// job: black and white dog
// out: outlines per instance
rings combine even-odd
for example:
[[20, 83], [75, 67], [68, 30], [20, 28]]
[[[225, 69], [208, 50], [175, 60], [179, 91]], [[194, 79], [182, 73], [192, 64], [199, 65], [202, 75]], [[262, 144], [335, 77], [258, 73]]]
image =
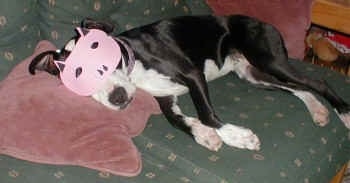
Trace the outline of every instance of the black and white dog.
[[[315, 93], [325, 98], [333, 107], [340, 118], [349, 129], [350, 127], [350, 106], [333, 91], [325, 81], [308, 78], [300, 73], [289, 64], [287, 52], [280, 34], [274, 27], [250, 17], [238, 15], [223, 17], [209, 16], [186, 16], [163, 20], [144, 26], [127, 31], [115, 36], [126, 43], [133, 51], [135, 58], [135, 64], [131, 73], [127, 74], [125, 67], [128, 62], [119, 65], [110, 78], [103, 90], [95, 93], [92, 97], [108, 107], [117, 110], [126, 106], [132, 98], [136, 88], [140, 88], [152, 94], [157, 100], [163, 113], [172, 124], [193, 136], [196, 142], [211, 150], [217, 151], [221, 146], [223, 142], [230, 146], [255, 150], [260, 149], [260, 142], [257, 136], [249, 129], [222, 122], [216, 115], [209, 98], [207, 82], [229, 73], [234, 72], [241, 78], [246, 80], [253, 84], [273, 89], [281, 89], [289, 92], [303, 101], [311, 114], [313, 121], [322, 127], [328, 123], [328, 110], [311, 92]], [[46, 71], [57, 76], [60, 72], [53, 63], [53, 59], [64, 61], [73, 49], [79, 36], [77, 35], [64, 46], [61, 50], [44, 53], [34, 58], [28, 69], [33, 75], [36, 69]], [[177, 97], [187, 92], [190, 94], [198, 114], [198, 118], [189, 117], [182, 113], [177, 103]], [[85, 19], [80, 26], [87, 29], [100, 29], [111, 35], [113, 29], [112, 24]], [[121, 47], [125, 58], [129, 58], [125, 47]]]

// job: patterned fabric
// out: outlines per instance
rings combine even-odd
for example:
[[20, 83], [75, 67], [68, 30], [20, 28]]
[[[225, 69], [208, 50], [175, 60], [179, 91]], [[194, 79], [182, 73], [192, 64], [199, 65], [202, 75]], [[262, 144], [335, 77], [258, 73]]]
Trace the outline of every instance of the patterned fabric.
[[38, 28], [36, 25], [35, 3], [33, 1], [11, 0], [2, 0], [0, 3], [0, 61], [1, 65], [0, 70], [0, 78], [3, 78], [15, 64], [17, 64], [19, 60], [21, 60], [31, 54], [36, 44], [40, 38], [38, 34]]
[[[252, 151], [242, 150], [225, 146], [218, 152], [211, 152], [199, 146], [189, 137], [182, 132], [173, 128], [162, 116], [155, 116], [151, 118], [145, 131], [133, 140], [141, 152], [144, 166], [141, 174], [133, 178], [125, 178], [114, 176], [104, 172], [97, 172], [89, 169], [67, 166], [57, 166], [37, 164], [19, 160], [4, 156], [0, 156], [0, 176], [1, 182], [26, 182], [30, 183], [43, 182], [91, 183], [102, 182], [120, 182], [145, 183], [149, 182], [212, 183], [272, 183], [311, 183], [328, 182], [335, 173], [350, 157], [350, 143], [348, 131], [332, 111], [330, 117], [331, 123], [323, 128], [314, 125], [303, 103], [288, 93], [261, 90], [253, 87], [231, 75], [211, 82], [209, 86], [213, 103], [219, 116], [225, 121], [251, 128], [260, 137], [262, 144], [260, 151]], [[44, 1], [2, 0], [0, 6], [0, 74], [1, 78], [20, 60], [31, 53], [36, 42], [41, 39], [48, 39], [55, 42], [58, 46], [63, 44], [73, 33], [73, 28], [78, 25], [82, 18], [88, 16], [94, 18], [112, 21], [116, 23], [116, 33], [125, 30], [162, 18], [179, 15], [210, 13], [203, 0], [158, 0], [84, 0], [78, 1], [48, 0]], [[325, 77], [344, 98], [350, 103], [350, 80], [333, 72], [299, 62], [292, 62], [302, 71], [316, 77]], [[195, 115], [190, 98], [187, 94], [179, 100], [185, 113]]]
[[[173, 128], [163, 116], [155, 116], [151, 118], [144, 132], [133, 140], [142, 154], [143, 164], [143, 171], [139, 176], [132, 178], [125, 178], [114, 176], [104, 172], [98, 172], [87, 169], [67, 166], [58, 166], [44, 165], [25, 162], [4, 156], [0, 156], [0, 177], [3, 182], [47, 182], [82, 182], [86, 183], [107, 182], [128, 182], [133, 183], [174, 182], [187, 183], [191, 182], [206, 183], [254, 183], [258, 182], [297, 183], [328, 182], [349, 158], [350, 150], [349, 132], [332, 111], [330, 118], [331, 123], [322, 128], [314, 125], [304, 105], [295, 97], [279, 91], [268, 91], [253, 87], [230, 74], [209, 84], [212, 100], [218, 114], [224, 121], [251, 128], [262, 140], [261, 151], [242, 150], [225, 146], [218, 152], [211, 152], [201, 147], [182, 132]], [[337, 73], [299, 62], [293, 62], [300, 70], [305, 71], [308, 75], [319, 76], [324, 76], [346, 99], [350, 99], [350, 79], [339, 75]], [[180, 101], [185, 113], [194, 115], [195, 113], [188, 95], [181, 97]]]
[[27, 1], [17, 0], [1, 0], [0, 5], [0, 60], [2, 64], [0, 68], [0, 77], [3, 78], [16, 63], [32, 53], [34, 47], [39, 40], [46, 39], [51, 41], [59, 47], [65, 43], [74, 33], [74, 27], [79, 26], [82, 19], [88, 17], [100, 20], [113, 22], [116, 26], [116, 32], [120, 32], [131, 28], [149, 23], [160, 19], [174, 16], [191, 14], [190, 6], [197, 12], [210, 13], [209, 9], [203, 1], [191, 1], [187, 4], [184, 0], [160, 0], [156, 3], [152, 0], [92, 0], [70, 1], [47, 0], [43, 1], [31, 0]]

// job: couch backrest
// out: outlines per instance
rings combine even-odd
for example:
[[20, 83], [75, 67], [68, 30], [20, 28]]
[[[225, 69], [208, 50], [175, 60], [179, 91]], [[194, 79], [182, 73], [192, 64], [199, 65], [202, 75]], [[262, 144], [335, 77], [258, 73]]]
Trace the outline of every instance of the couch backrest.
[[156, 0], [86, 0], [82, 1], [62, 0], [29, 0], [25, 1], [21, 0], [1, 0], [0, 6], [0, 78], [7, 74], [11, 68], [21, 60], [31, 54], [36, 44], [39, 40], [46, 39], [55, 43], [57, 47], [62, 46], [68, 39], [74, 35], [74, 27], [79, 26], [82, 19], [88, 17], [100, 20], [112, 22], [116, 25], [115, 31], [119, 32], [155, 21], [164, 18], [176, 16], [192, 14], [192, 8], [194, 13], [211, 13], [204, 0]]

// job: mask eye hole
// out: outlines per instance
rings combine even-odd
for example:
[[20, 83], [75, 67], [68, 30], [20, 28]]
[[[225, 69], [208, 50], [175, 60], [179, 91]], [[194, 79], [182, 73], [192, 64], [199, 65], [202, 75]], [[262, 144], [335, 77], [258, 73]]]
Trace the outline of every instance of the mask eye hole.
[[99, 43], [97, 42], [93, 42], [91, 46], [92, 49], [94, 49], [98, 48]]
[[79, 67], [76, 69], [76, 78], [77, 78], [81, 75], [83, 70], [81, 69], [83, 68]]

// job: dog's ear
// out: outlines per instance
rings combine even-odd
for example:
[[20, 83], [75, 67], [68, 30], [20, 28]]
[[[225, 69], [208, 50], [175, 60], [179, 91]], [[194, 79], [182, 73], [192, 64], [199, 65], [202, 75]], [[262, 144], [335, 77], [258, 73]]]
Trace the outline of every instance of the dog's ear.
[[88, 18], [84, 18], [86, 19], [82, 20], [81, 25], [82, 28], [93, 29], [98, 29], [103, 31], [107, 33], [108, 34], [112, 33], [114, 29], [114, 28], [113, 24], [112, 24], [108, 22], [104, 22], [96, 21], [92, 19]]
[[47, 51], [40, 54], [33, 58], [28, 68], [30, 73], [33, 75], [34, 75], [36, 70], [46, 71], [47, 72], [53, 75], [57, 75], [59, 74], [59, 70], [56, 66], [54, 62], [54, 58], [57, 53], [56, 51], [50, 50], [52, 51]]

